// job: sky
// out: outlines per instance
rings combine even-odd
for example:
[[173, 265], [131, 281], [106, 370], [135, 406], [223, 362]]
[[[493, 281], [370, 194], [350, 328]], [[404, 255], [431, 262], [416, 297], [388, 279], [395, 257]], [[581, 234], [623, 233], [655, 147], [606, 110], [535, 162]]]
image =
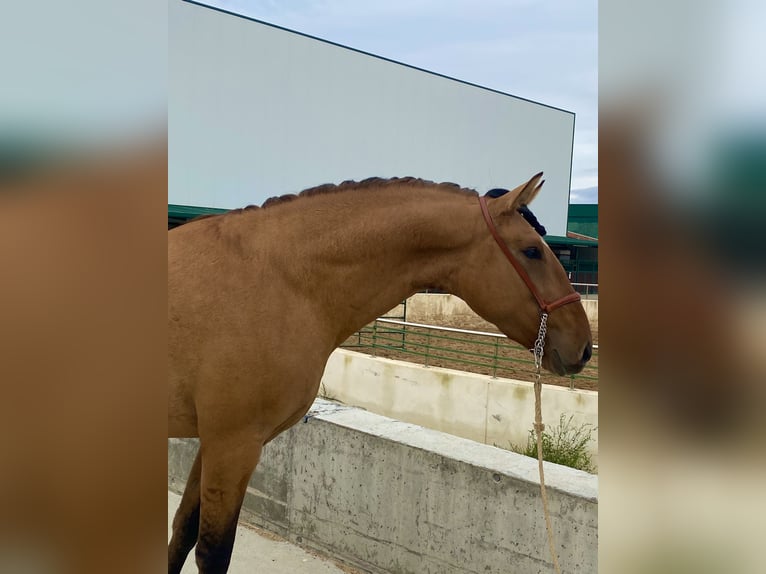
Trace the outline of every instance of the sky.
[[208, 0], [204, 3], [380, 56], [455, 78], [574, 112], [576, 116], [574, 150], [570, 200], [574, 203], [597, 203], [598, 169], [598, 115], [597, 0], [391, 0], [376, 2], [352, 0]]

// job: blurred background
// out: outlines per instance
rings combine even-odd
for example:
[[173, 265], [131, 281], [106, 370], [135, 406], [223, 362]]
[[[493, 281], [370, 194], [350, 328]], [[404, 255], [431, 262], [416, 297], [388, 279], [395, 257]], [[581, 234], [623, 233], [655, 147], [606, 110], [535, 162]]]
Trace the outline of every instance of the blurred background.
[[766, 262], [763, 224], [766, 220], [766, 77], [762, 63], [766, 48], [762, 30], [766, 9], [762, 3], [736, 0], [732, 2], [601, 2], [599, 9], [599, 72], [601, 248], [601, 325], [600, 444], [600, 568], [608, 572], [762, 572], [759, 548], [766, 528], [765, 460], [763, 407], [766, 376]]
[[0, 573], [164, 572], [166, 557], [166, 417], [165, 362], [167, 149], [166, 144], [167, 9], [163, 2], [43, 1], [5, 4], [0, 22], [0, 58], [3, 69], [0, 92], [0, 510]]

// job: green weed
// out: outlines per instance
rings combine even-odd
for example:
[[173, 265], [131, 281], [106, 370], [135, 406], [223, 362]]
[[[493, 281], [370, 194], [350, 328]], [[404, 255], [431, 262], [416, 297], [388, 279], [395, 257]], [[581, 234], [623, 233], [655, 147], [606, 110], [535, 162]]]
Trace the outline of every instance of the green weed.
[[[592, 439], [592, 433], [598, 428], [588, 423], [577, 426], [573, 425], [573, 414], [567, 420], [565, 414], [561, 414], [558, 426], [543, 431], [542, 438], [542, 448], [544, 460], [592, 473], [596, 473], [596, 468], [587, 449], [587, 445]], [[530, 429], [526, 446], [510, 444], [510, 450], [530, 457], [537, 458], [537, 440], [535, 431]]]

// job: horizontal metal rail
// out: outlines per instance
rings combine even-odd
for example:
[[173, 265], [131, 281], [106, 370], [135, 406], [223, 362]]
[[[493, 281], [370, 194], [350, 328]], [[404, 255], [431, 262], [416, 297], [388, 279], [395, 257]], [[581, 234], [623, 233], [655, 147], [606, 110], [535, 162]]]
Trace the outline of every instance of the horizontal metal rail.
[[[413, 358], [427, 366], [443, 366], [510, 378], [534, 378], [534, 361], [531, 355], [527, 357], [528, 350], [499, 333], [469, 330], [410, 322], [391, 319], [380, 318], [351, 336], [341, 347], [363, 349], [376, 356], [383, 350], [388, 357], [406, 360]], [[583, 372], [570, 378], [570, 388], [574, 387], [574, 380], [598, 381], [598, 368], [590, 363]], [[594, 359], [598, 357], [598, 346], [594, 344]]]
[[501, 338], [507, 338], [506, 336], [500, 333], [485, 332], [479, 331], [466, 330], [455, 328], [441, 326], [437, 326], [417, 323], [380, 318], [375, 321], [382, 323], [394, 324], [411, 327], [415, 327], [435, 330], [458, 333]]
[[[509, 340], [507, 336], [501, 333], [467, 330], [449, 327], [424, 324], [402, 321], [383, 318], [378, 318], [375, 322], [384, 323], [413, 327], [464, 334], [484, 336]], [[598, 351], [598, 344], [594, 344], [593, 349]], [[520, 349], [525, 347], [518, 345]]]
[[586, 283], [573, 282], [572, 285], [575, 289], [578, 292], [586, 298], [587, 298], [593, 295], [598, 296], [598, 284]]

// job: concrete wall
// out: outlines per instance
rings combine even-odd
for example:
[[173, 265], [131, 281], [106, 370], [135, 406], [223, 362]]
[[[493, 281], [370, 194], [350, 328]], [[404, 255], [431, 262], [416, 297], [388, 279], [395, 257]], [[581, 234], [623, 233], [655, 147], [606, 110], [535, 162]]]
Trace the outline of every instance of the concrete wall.
[[[324, 371], [322, 394], [350, 405], [364, 408], [372, 412], [487, 444], [509, 448], [509, 443], [525, 444], [534, 420], [534, 395], [532, 383], [434, 367], [427, 367], [407, 362], [372, 357], [368, 355], [339, 348], [331, 356]], [[588, 424], [598, 427], [598, 393], [593, 391], [570, 390], [566, 387], [544, 385], [542, 395], [543, 420], [549, 427], [558, 425], [560, 414], [573, 415], [573, 425]], [[594, 431], [589, 451], [596, 457], [598, 449], [598, 432]]]
[[446, 294], [418, 293], [407, 299], [406, 313], [408, 321], [430, 324], [443, 324], [445, 319], [462, 319], [475, 321], [479, 323], [483, 321], [476, 314], [464, 301], [455, 295]]
[[[487, 329], [495, 329], [490, 324], [485, 322], [461, 299], [453, 295], [446, 294], [419, 293], [410, 297], [407, 301], [406, 311], [407, 321], [429, 324], [443, 324], [452, 320], [466, 320], [476, 324], [478, 330]], [[591, 325], [594, 330], [598, 330], [598, 299], [583, 299], [582, 303]], [[400, 306], [396, 308], [398, 316], [402, 314]], [[481, 323], [485, 323], [486, 327], [480, 327]]]
[[[299, 423], [265, 447], [260, 465], [249, 483], [242, 517], [302, 545], [314, 548], [370, 572], [398, 574], [534, 574], [552, 572], [539, 493], [536, 460], [502, 450], [318, 399], [307, 423]], [[546, 481], [560, 563], [564, 573], [597, 572], [597, 476], [545, 463]], [[193, 460], [197, 442], [189, 439], [170, 439], [168, 446], [170, 488], [180, 489]]]
[[598, 331], [598, 299], [582, 299], [582, 303], [592, 329]]

